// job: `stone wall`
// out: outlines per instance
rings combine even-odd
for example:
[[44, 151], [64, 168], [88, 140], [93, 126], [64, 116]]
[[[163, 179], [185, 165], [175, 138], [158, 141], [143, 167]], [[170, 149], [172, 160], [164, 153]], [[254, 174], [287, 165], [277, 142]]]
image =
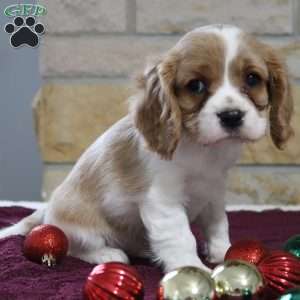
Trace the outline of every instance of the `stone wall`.
[[52, 190], [66, 175], [75, 161], [88, 145], [109, 126], [126, 113], [126, 97], [130, 95], [131, 75], [144, 66], [146, 56], [161, 53], [171, 47], [187, 31], [198, 26], [214, 23], [229, 23], [234, 24], [254, 33], [261, 39], [279, 49], [286, 58], [293, 80], [296, 109], [294, 120], [296, 135], [284, 152], [277, 151], [267, 138], [256, 145], [247, 146], [239, 164], [232, 173], [227, 200], [231, 203], [300, 203], [300, 85], [300, 1], [296, 0], [188, 0], [184, 1], [178, 0], [85, 0], [44, 0], [39, 2], [47, 7], [49, 13], [43, 19], [47, 32], [43, 39], [40, 51], [40, 68], [45, 84], [35, 98], [34, 106], [36, 130], [44, 165], [43, 197], [48, 198]]

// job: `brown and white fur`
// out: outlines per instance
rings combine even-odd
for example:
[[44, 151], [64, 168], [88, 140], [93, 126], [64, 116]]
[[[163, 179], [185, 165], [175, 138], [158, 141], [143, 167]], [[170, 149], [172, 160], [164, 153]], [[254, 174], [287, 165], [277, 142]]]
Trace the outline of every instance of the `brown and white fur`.
[[[130, 112], [95, 141], [80, 158], [69, 175], [55, 191], [45, 210], [39, 210], [15, 225], [0, 231], [0, 237], [16, 234], [25, 234], [37, 224], [44, 223], [58, 225], [67, 235], [70, 242], [70, 254], [91, 263], [102, 263], [110, 261], [128, 262], [128, 255], [147, 256], [161, 262], [166, 272], [181, 266], [190, 265], [206, 268], [197, 255], [195, 239], [190, 229], [190, 222], [197, 222], [201, 227], [206, 238], [209, 258], [212, 262], [221, 262], [230, 244], [227, 219], [224, 207], [224, 197], [227, 172], [237, 161], [243, 142], [260, 140], [269, 130], [275, 145], [281, 149], [292, 133], [290, 125], [292, 102], [286, 67], [274, 50], [233, 26], [214, 25], [195, 29], [187, 34], [170, 50], [147, 66], [137, 80], [138, 91], [130, 100]], [[236, 112], [243, 113], [240, 122], [229, 120], [229, 129], [227, 125], [228, 118], [236, 118]], [[235, 112], [223, 119], [222, 112]]]

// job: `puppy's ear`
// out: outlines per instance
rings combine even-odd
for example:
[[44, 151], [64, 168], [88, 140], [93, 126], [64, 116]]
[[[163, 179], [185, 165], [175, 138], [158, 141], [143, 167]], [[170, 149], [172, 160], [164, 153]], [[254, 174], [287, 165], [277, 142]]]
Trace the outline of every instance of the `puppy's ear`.
[[138, 78], [138, 87], [141, 91], [134, 101], [136, 101], [133, 110], [135, 125], [142, 134], [149, 148], [160, 155], [164, 159], [171, 159], [176, 148], [181, 135], [181, 112], [176, 99], [175, 90], [175, 81], [177, 65], [178, 60], [176, 55], [168, 55], [168, 56], [150, 64], [145, 70], [143, 75]]
[[281, 58], [274, 50], [267, 46], [265, 46], [265, 59], [269, 72], [269, 82], [270, 112], [270, 131], [272, 139], [275, 145], [279, 149], [283, 149], [284, 145], [293, 134], [293, 130], [290, 125], [293, 109], [293, 102], [290, 84], [287, 69], [284, 63]]

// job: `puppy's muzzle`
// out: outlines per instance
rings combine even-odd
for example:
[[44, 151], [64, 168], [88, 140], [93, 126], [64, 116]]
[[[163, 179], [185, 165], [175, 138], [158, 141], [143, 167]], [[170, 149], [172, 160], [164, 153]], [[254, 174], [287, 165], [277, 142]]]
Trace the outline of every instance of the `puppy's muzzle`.
[[236, 109], [234, 110], [229, 110], [223, 111], [217, 114], [217, 115], [220, 120], [222, 127], [228, 130], [234, 130], [239, 128], [243, 123], [243, 118], [245, 114], [245, 113], [240, 110]]

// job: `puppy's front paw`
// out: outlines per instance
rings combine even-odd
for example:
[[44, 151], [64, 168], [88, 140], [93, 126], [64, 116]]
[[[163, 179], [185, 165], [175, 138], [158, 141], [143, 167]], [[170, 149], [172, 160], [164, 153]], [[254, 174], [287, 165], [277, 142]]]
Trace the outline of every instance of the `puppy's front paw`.
[[203, 264], [195, 266], [196, 267], [197, 267], [209, 273], [210, 275], [212, 272], [212, 270]]
[[175, 269], [182, 267], [190, 266], [197, 267], [209, 273], [210, 273], [213, 271], [204, 265], [200, 259], [199, 257], [196, 258], [192, 260], [186, 260], [180, 261], [179, 258], [176, 262], [168, 263], [170, 264], [165, 264], [165, 268], [164, 269], [165, 273], [167, 273], [174, 270]]
[[220, 263], [224, 261], [224, 258], [226, 253], [230, 246], [231, 246], [229, 242], [226, 242], [218, 240], [216, 241], [211, 241], [208, 245], [208, 261], [211, 263]]

